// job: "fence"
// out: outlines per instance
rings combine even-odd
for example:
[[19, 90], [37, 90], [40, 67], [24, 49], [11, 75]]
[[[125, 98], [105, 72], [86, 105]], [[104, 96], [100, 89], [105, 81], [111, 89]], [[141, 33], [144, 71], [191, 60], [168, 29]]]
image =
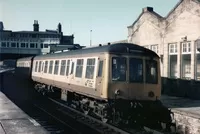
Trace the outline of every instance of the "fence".
[[190, 80], [177, 79], [173, 79], [162, 77], [162, 94], [173, 96], [182, 97], [193, 99], [199, 99], [200, 101], [200, 81]]

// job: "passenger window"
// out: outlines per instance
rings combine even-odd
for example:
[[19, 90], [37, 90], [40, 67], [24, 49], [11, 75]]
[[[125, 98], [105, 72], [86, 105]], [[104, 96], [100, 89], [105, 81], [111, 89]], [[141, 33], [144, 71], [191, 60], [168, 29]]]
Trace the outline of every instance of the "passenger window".
[[67, 60], [62, 60], [61, 63], [60, 75], [64, 75], [65, 73], [66, 61]]
[[38, 61], [36, 61], [35, 68], [35, 72], [37, 72], [38, 65]]
[[83, 63], [83, 59], [77, 59], [76, 72], [75, 77], [80, 77], [81, 78], [82, 77]]
[[126, 58], [124, 57], [113, 57], [112, 60], [112, 80], [115, 81], [126, 81]]
[[50, 61], [49, 68], [49, 72], [47, 73], [52, 74], [53, 66], [53, 61]]
[[70, 61], [69, 59], [67, 62], [66, 75], [67, 77], [69, 73]]
[[54, 70], [54, 74], [57, 75], [58, 74], [59, 64], [59, 60], [56, 60], [55, 63]]
[[44, 73], [47, 73], [48, 63], [48, 61], [45, 61]]
[[98, 77], [101, 77], [102, 75], [103, 65], [103, 61], [100, 61], [99, 64]]
[[94, 74], [95, 62], [95, 58], [91, 59], [87, 59], [87, 65], [86, 70], [86, 74], [85, 78], [89, 79], [93, 79]]
[[74, 62], [72, 62], [71, 73], [69, 74], [73, 74], [74, 70]]
[[41, 72], [41, 67], [42, 61], [39, 61], [39, 68], [38, 72]]

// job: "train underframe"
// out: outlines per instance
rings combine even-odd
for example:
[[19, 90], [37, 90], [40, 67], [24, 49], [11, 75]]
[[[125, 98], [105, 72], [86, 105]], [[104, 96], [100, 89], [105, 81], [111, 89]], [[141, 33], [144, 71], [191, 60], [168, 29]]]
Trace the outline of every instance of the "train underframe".
[[[164, 106], [162, 104], [159, 100], [153, 101], [147, 101], [131, 100], [117, 99], [116, 95], [116, 99], [113, 99], [105, 101], [99, 100], [92, 98], [73, 92], [68, 91], [64, 93], [66, 94], [66, 96], [64, 100], [65, 100], [68, 105], [88, 115], [90, 115], [103, 121], [104, 122], [108, 122], [117, 125], [124, 125], [133, 127], [141, 127], [145, 126], [157, 129], [163, 128], [162, 126], [163, 122], [167, 126], [165, 128], [169, 131], [170, 131], [170, 127], [172, 123], [172, 114], [170, 110]], [[37, 83], [35, 86], [35, 90], [36, 89], [44, 95], [45, 94], [49, 94], [54, 97], [58, 97], [61, 98], [62, 90], [54, 87], [42, 84]]]

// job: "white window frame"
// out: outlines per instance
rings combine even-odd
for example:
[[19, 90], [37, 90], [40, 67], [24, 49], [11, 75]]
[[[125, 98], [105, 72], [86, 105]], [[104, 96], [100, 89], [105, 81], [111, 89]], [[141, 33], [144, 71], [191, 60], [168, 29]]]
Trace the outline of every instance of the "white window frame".
[[158, 54], [159, 50], [158, 52], [158, 45], [151, 45], [151, 50]]
[[177, 51], [177, 43], [169, 43], [169, 54], [171, 55], [179, 53]]
[[190, 54], [191, 52], [191, 42], [181, 42], [182, 49], [182, 53], [185, 54]]

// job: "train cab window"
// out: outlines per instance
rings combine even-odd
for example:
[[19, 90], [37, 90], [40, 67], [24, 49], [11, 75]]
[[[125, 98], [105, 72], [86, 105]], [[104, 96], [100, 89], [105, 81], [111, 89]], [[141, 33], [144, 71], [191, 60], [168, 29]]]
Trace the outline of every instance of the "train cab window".
[[58, 74], [59, 64], [59, 60], [56, 60], [55, 63], [54, 70], [54, 74], [57, 75]]
[[101, 77], [102, 76], [103, 66], [103, 61], [100, 61], [99, 64], [98, 77]]
[[44, 73], [47, 73], [48, 63], [48, 61], [45, 61]]
[[50, 61], [49, 68], [49, 72], [47, 73], [52, 74], [53, 66], [53, 61]]
[[142, 59], [130, 58], [129, 63], [129, 81], [132, 82], [143, 82], [143, 61]]
[[126, 71], [127, 67], [125, 66], [127, 66], [126, 59], [125, 57], [113, 57], [112, 60], [112, 80], [115, 81], [126, 81]]
[[74, 70], [74, 62], [72, 62], [72, 65], [70, 74], [73, 74]]
[[66, 71], [66, 75], [67, 77], [69, 73], [70, 61], [71, 60], [67, 60], [67, 66]]
[[42, 61], [39, 61], [39, 67], [38, 72], [41, 72], [41, 67]]
[[62, 60], [61, 63], [60, 75], [64, 75], [65, 73], [66, 64], [66, 60]]
[[153, 60], [146, 60], [146, 83], [157, 84], [158, 80], [158, 72], [157, 61]]
[[85, 78], [89, 79], [93, 79], [94, 74], [95, 62], [95, 58], [91, 59], [87, 59], [86, 73]]
[[81, 78], [82, 77], [83, 63], [83, 59], [77, 59], [76, 71], [75, 76], [76, 77], [80, 77]]

